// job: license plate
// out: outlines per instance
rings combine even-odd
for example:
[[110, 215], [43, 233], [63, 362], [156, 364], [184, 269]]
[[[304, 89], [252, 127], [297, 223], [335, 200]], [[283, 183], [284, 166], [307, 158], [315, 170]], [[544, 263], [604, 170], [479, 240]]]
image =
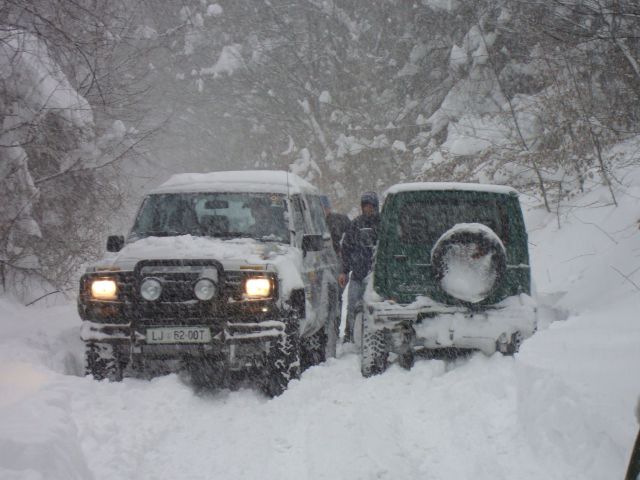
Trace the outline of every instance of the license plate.
[[146, 342], [150, 344], [164, 344], [187, 343], [207, 343], [211, 341], [211, 333], [209, 327], [164, 327], [162, 328], [150, 328], [146, 330]]

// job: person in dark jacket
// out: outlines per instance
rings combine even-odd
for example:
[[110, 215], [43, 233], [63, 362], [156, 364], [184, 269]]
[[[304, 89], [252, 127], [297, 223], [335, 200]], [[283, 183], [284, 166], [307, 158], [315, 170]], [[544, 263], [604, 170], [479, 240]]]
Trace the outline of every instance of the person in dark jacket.
[[332, 212], [331, 204], [329, 198], [324, 195], [320, 197], [321, 204], [324, 210], [326, 224], [331, 235], [333, 248], [339, 260], [341, 257], [341, 241], [350, 223], [349, 218], [345, 215]]
[[[378, 197], [375, 192], [366, 192], [361, 195], [361, 206], [362, 214], [353, 220], [345, 233], [341, 246], [342, 260], [342, 272], [339, 277], [339, 284], [343, 289], [349, 281], [347, 313], [344, 343], [353, 342], [353, 335], [356, 307], [361, 303], [365, 288], [364, 279], [368, 274], [371, 268], [373, 260], [373, 250], [377, 237], [377, 230], [380, 218]], [[371, 229], [372, 236], [365, 242], [363, 229]]]

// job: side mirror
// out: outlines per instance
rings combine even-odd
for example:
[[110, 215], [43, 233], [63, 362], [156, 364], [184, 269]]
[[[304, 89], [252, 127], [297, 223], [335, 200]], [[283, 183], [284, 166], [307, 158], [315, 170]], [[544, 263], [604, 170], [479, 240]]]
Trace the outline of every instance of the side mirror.
[[107, 242], [107, 252], [118, 252], [123, 248], [124, 244], [124, 236], [120, 235], [113, 235], [108, 237]]
[[375, 230], [372, 228], [360, 228], [358, 236], [358, 240], [359, 244], [363, 247], [374, 247], [377, 241], [377, 236]]
[[324, 246], [324, 241], [322, 235], [310, 234], [305, 234], [302, 238], [302, 248], [304, 255], [308, 252], [314, 252], [321, 251]]

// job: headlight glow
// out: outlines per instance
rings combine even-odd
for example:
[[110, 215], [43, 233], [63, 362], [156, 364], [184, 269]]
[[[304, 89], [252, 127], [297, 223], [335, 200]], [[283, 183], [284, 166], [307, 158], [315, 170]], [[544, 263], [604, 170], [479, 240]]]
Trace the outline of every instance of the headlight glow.
[[200, 278], [196, 283], [194, 287], [194, 291], [195, 295], [198, 299], [202, 301], [206, 301], [211, 300], [214, 296], [216, 292], [216, 288], [214, 282], [207, 278]]
[[140, 293], [143, 298], [148, 301], [153, 301], [157, 300], [160, 296], [162, 291], [162, 285], [157, 279], [153, 278], [146, 278], [142, 283], [140, 289]]
[[115, 280], [103, 279], [98, 280], [94, 280], [91, 284], [91, 294], [94, 299], [105, 300], [115, 300], [117, 297], [117, 286]]
[[245, 286], [245, 293], [247, 297], [254, 298], [266, 298], [270, 296], [271, 290], [271, 281], [267, 278], [251, 278], [246, 281]]

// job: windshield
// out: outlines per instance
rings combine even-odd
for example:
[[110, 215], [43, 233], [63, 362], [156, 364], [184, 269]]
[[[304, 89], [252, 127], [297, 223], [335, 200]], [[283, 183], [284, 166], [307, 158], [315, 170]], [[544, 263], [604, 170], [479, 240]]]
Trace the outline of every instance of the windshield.
[[194, 235], [227, 238], [244, 237], [288, 243], [289, 239], [288, 223], [286, 219], [286, 204], [285, 195], [261, 193], [214, 193], [205, 193], [156, 194], [148, 196], [144, 201], [129, 237], [138, 238], [152, 236], [172, 236], [189, 234]]

